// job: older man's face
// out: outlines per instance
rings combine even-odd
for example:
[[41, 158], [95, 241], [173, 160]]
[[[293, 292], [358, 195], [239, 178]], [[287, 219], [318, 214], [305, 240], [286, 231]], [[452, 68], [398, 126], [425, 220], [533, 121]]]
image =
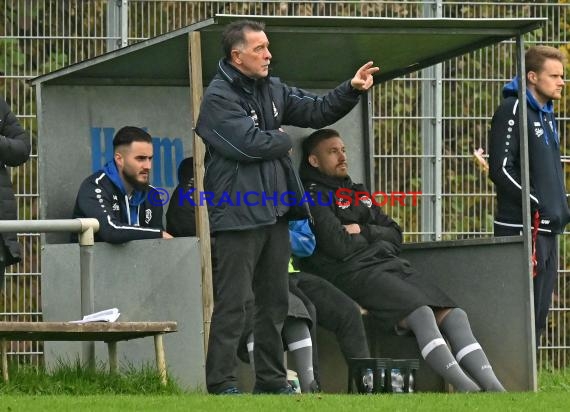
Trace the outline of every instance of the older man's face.
[[269, 73], [269, 67], [272, 56], [269, 50], [269, 41], [264, 31], [252, 31], [250, 30], [245, 32], [245, 44], [235, 48], [232, 52], [232, 64], [247, 76], [255, 79], [267, 77]]

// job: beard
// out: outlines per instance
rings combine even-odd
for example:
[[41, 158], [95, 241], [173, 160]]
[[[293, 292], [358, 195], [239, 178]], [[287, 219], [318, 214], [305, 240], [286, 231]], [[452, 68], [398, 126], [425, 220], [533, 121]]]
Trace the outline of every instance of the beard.
[[123, 172], [123, 176], [126, 182], [134, 188], [134, 190], [141, 191], [145, 191], [148, 189], [149, 185], [149, 181], [143, 182], [140, 181], [136, 179], [136, 175], [130, 173], [124, 170]]

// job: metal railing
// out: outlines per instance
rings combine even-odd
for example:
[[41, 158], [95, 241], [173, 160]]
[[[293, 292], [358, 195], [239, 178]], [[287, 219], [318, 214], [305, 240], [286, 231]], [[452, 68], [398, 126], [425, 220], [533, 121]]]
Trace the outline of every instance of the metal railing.
[[[80, 285], [81, 315], [84, 316], [94, 312], [93, 260], [93, 255], [94, 235], [99, 229], [99, 220], [92, 218], [79, 218], [75, 219], [27, 220], [8, 220], [0, 221], [0, 233], [11, 232], [36, 232], [43, 233], [60, 232], [79, 233], [80, 258]], [[83, 359], [84, 363], [91, 366], [95, 366], [95, 346], [94, 342], [83, 342]]]

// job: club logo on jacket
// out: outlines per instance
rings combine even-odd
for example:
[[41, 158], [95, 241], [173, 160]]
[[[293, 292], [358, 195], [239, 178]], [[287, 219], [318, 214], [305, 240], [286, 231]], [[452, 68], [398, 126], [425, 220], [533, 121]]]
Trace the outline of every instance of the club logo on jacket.
[[371, 208], [372, 204], [372, 202], [371, 198], [365, 195], [363, 195], [359, 197], [360, 202], [362, 203], [369, 208]]
[[544, 133], [544, 131], [540, 123], [541, 122], [534, 122], [534, 129], [536, 137], [542, 137], [542, 136]]
[[336, 203], [339, 208], [343, 210], [348, 208], [350, 206], [351, 202], [347, 199], [342, 198], [338, 200], [337, 201]]
[[112, 208], [113, 211], [119, 211], [120, 209], [119, 205], [117, 204], [119, 203], [113, 203]]
[[148, 224], [149, 224], [152, 218], [152, 210], [150, 209], [146, 209], [145, 212], [145, 223]]
[[252, 109], [250, 112], [251, 115], [249, 116], [252, 118], [255, 127], [259, 127], [259, 122], [258, 117], [255, 111], [255, 110]]

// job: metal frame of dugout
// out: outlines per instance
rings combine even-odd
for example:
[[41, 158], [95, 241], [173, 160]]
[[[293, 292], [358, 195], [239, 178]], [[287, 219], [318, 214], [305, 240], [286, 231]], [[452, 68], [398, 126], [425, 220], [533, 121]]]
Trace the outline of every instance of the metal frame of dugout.
[[[108, 155], [112, 131], [126, 124], [148, 127], [150, 134], [157, 137], [153, 178], [171, 176], [179, 159], [193, 152], [195, 163], [195, 179], [198, 191], [203, 190], [203, 142], [192, 133], [204, 89], [214, 74], [217, 61], [222, 53], [219, 46], [220, 34], [226, 24], [236, 19], [249, 18], [264, 21], [271, 44], [273, 73], [291, 85], [317, 90], [328, 89], [351, 77], [358, 66], [369, 60], [376, 60], [382, 71], [374, 78], [377, 84], [498, 42], [515, 39], [517, 45], [518, 73], [524, 73], [524, 34], [541, 27], [546, 19], [357, 18], [353, 17], [282, 17], [218, 15], [212, 18], [50, 73], [32, 80], [37, 92], [39, 134], [41, 218], [69, 218], [79, 183], [91, 172], [95, 162]], [[519, 367], [505, 364], [505, 369], [526, 376], [525, 380], [506, 387], [511, 390], [536, 390], [536, 373], [530, 269], [530, 233], [525, 230], [523, 240], [513, 246], [520, 264], [507, 268], [522, 286], [518, 296], [510, 295], [510, 301], [520, 309], [516, 314], [527, 322], [515, 333], [527, 343], [518, 353]], [[370, 98], [364, 95], [357, 109], [333, 126], [341, 132], [351, 149], [351, 164], [358, 167], [350, 173], [357, 180], [366, 181], [372, 189]], [[209, 229], [206, 207], [200, 207], [197, 217], [201, 259], [202, 304], [196, 306], [196, 313], [204, 314], [202, 330], [204, 345], [206, 349], [212, 303]], [[521, 153], [524, 211], [529, 211], [529, 196], [526, 128], [521, 126]], [[473, 265], [480, 266], [482, 262], [473, 260], [467, 252], [476, 246], [430, 242], [427, 247], [440, 248], [445, 244], [449, 251], [447, 258], [456, 263], [455, 253]], [[469, 291], [483, 308], [506, 297], [492, 292], [481, 282], [478, 288]], [[489, 349], [488, 354], [496, 368], [506, 361]], [[305, 136], [308, 131], [287, 126], [286, 130], [294, 136]], [[498, 340], [504, 339], [505, 328], [488, 331]], [[45, 247], [67, 240], [60, 238], [44, 238]], [[500, 248], [501, 240], [488, 240], [490, 249]], [[175, 182], [162, 179], [163, 188], [171, 189]], [[526, 105], [521, 109], [522, 125], [526, 125]], [[489, 266], [490, 273], [498, 277], [505, 276]], [[524, 96], [526, 86], [523, 75], [520, 96]], [[201, 386], [204, 380], [196, 380], [186, 384]], [[464, 305], [465, 294], [458, 297], [458, 304]], [[193, 314], [179, 313], [178, 321]], [[171, 349], [184, 352], [185, 346]], [[327, 358], [321, 355], [322, 363], [326, 366]], [[421, 260], [417, 266], [427, 267]], [[100, 270], [112, 270], [103, 265]], [[186, 276], [180, 272], [171, 276]], [[163, 302], [175, 306], [177, 302]]]

